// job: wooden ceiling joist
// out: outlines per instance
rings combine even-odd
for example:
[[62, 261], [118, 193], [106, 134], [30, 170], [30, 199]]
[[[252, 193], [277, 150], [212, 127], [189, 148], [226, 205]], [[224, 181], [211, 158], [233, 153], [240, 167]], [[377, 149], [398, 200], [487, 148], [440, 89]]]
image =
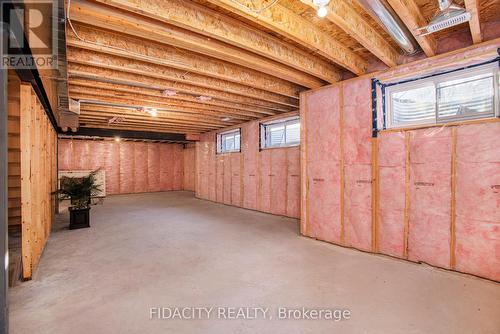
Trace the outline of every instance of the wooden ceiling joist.
[[102, 125], [115, 126], [139, 126], [150, 127], [151, 129], [155, 129], [162, 130], [166, 132], [169, 132], [174, 130], [186, 132], [197, 131], [195, 132], [207, 131], [206, 129], [202, 129], [189, 127], [183, 127], [176, 124], [173, 125], [169, 124], [165, 124], [165, 125], [157, 123], [156, 124], [152, 124], [146, 121], [132, 120], [128, 119], [120, 123], [116, 123], [110, 124], [108, 121], [109, 117], [103, 116], [90, 116], [84, 115], [81, 119], [82, 122], [85, 122], [86, 126], [94, 125], [98, 123]]
[[74, 26], [80, 39], [76, 37], [73, 31], [69, 30], [66, 40], [68, 46], [70, 46], [107, 54], [169, 67], [187, 72], [236, 83], [290, 97], [297, 98], [303, 87], [278, 78], [224, 61], [200, 55], [167, 45], [156, 43], [144, 43], [143, 39], [94, 28], [74, 23]]
[[482, 35], [479, 14], [480, 16], [479, 0], [464, 0], [466, 9], [468, 11], [471, 13], [471, 18], [469, 22], [470, 31], [472, 36], [473, 44], [482, 43]]
[[68, 72], [71, 78], [83, 78], [103, 82], [109, 80], [122, 83], [130, 85], [138, 84], [161, 90], [171, 90], [187, 94], [193, 94], [199, 96], [207, 96], [229, 103], [233, 103], [250, 106], [254, 106], [257, 109], [261, 108], [279, 112], [283, 112], [292, 110], [296, 110], [299, 106], [287, 104], [279, 104], [257, 99], [247, 96], [238, 95], [231, 93], [206, 88], [158, 78], [152, 77], [148, 75], [139, 75], [131, 73], [84, 65], [69, 63], [68, 68]]
[[428, 24], [415, 0], [387, 0], [391, 6], [408, 28], [414, 36], [417, 41], [424, 52], [428, 57], [434, 56], [436, 53], [437, 44], [435, 39], [433, 35], [419, 36], [417, 32], [417, 29]]
[[127, 109], [108, 106], [87, 104], [82, 106], [81, 112], [82, 116], [88, 117], [93, 116], [98, 116], [111, 118], [112, 117], [123, 117], [127, 120], [132, 119], [136, 119], [145, 121], [151, 124], [165, 124], [176, 125], [180, 127], [185, 127], [196, 128], [205, 130], [213, 128], [214, 124], [203, 124], [196, 121], [184, 120], [170, 117], [160, 113], [155, 117], [133, 109]]
[[[250, 68], [300, 85], [309, 88], [317, 88], [323, 85], [324, 81], [315, 76], [265, 57], [218, 40], [160, 22], [156, 22], [136, 16], [131, 13], [121, 12], [108, 7], [79, 0], [73, 0], [70, 13], [71, 20], [119, 32], [192, 51]], [[329, 77], [333, 80], [340, 80], [342, 75], [326, 62], [321, 62], [312, 55], [305, 53], [298, 54], [292, 53], [302, 65], [321, 73], [321, 77]], [[148, 5], [141, 2], [140, 7]], [[190, 11], [190, 15], [198, 15]], [[274, 50], [273, 46], [265, 44]], [[152, 14], [149, 10], [146, 14]], [[142, 12], [140, 9], [135, 12]], [[313, 63], [308, 63], [309, 59]], [[164, 3], [173, 5], [169, 2]]]
[[70, 86], [78, 87], [97, 88], [111, 90], [117, 92], [122, 92], [160, 97], [164, 97], [165, 99], [170, 101], [181, 102], [183, 101], [191, 103], [198, 104], [196, 108], [200, 108], [210, 110], [211, 107], [227, 108], [223, 112], [229, 112], [233, 109], [239, 111], [234, 113], [252, 117], [260, 117], [263, 115], [273, 115], [277, 112], [271, 112], [268, 110], [264, 110], [261, 112], [256, 112], [257, 109], [242, 105], [230, 105], [226, 103], [215, 100], [211, 100], [204, 102], [199, 102], [195, 96], [181, 93], [176, 93], [176, 95], [165, 97], [159, 89], [155, 89], [105, 82], [100, 82], [92, 80], [75, 78], [71, 80]]
[[[179, 133], [183, 134], [187, 132], [183, 131], [180, 131], [175, 128], [158, 128], [146, 126], [130, 125], [122, 125], [118, 124], [110, 125], [104, 122], [100, 122], [86, 121], [86, 120], [81, 122], [85, 125], [79, 129], [92, 128], [108, 129], [110, 130], [117, 129], [121, 130], [144, 131], [148, 131], [162, 133]], [[200, 133], [202, 132], [192, 131], [192, 133]]]
[[123, 122], [115, 123], [109, 123], [109, 119], [116, 116], [110, 116], [110, 114], [87, 112], [81, 116], [82, 120], [91, 121], [100, 121], [105, 122], [110, 125], [117, 124], [123, 124], [121, 125], [130, 124], [140, 124], [158, 128], [171, 128], [175, 127], [180, 130], [189, 131], [207, 131], [214, 127], [204, 127], [188, 125], [180, 125], [176, 123], [172, 123], [167, 121], [163, 121], [160, 119], [153, 123], [149, 120], [139, 118], [135, 118], [132, 116], [119, 116], [124, 118]]
[[[316, 51], [328, 59], [358, 75], [360, 75], [366, 72], [367, 65], [366, 61], [312, 23], [304, 18], [278, 3], [272, 6], [267, 6], [268, 2], [263, 0], [207, 0], [210, 2], [233, 13], [251, 19], [253, 19], [267, 28], [276, 32], [314, 51]], [[256, 13], [255, 8], [267, 8], [264, 10]]]
[[149, 76], [172, 81], [176, 83], [184, 83], [205, 88], [215, 89], [236, 94], [244, 95], [276, 103], [282, 102], [294, 105], [297, 100], [293, 98], [280, 95], [266, 91], [234, 83], [212, 78], [167, 67], [150, 63], [136, 61], [121, 57], [112, 56], [107, 54], [99, 53], [81, 49], [77, 49], [69, 48], [68, 63], [73, 63], [104, 68], [136, 74]]
[[[148, 107], [159, 109], [158, 114], [167, 116], [180, 120], [197, 121], [202, 123], [200, 124], [205, 124], [220, 125], [227, 124], [227, 122], [221, 121], [220, 117], [216, 117], [209, 115], [203, 115], [197, 114], [187, 115], [179, 112], [177, 107], [170, 107], [166, 104], [150, 101]], [[112, 97], [108, 96], [77, 93], [73, 93], [74, 98], [80, 100], [84, 100], [90, 104], [105, 103], [115, 105], [119, 105], [140, 108], [144, 107], [144, 101], [139, 101], [132, 96], [132, 98], [120, 97]]]
[[[388, 66], [391, 67], [396, 66], [400, 57], [399, 52], [374, 28], [344, 0], [329, 1], [327, 19], [342, 29]], [[303, 3], [315, 9], [317, 9], [312, 0], [299, 0]], [[226, 2], [231, 2], [231, 0], [220, 0]], [[273, 10], [275, 6], [270, 8]], [[218, 2], [219, 0], [213, 0]]]
[[97, 88], [77, 86], [70, 84], [70, 93], [75, 95], [84, 94], [99, 96], [117, 97], [131, 99], [141, 102], [146, 107], [152, 104], [162, 105], [172, 110], [188, 114], [206, 115], [220, 118], [228, 115], [236, 119], [247, 120], [253, 119], [264, 116], [262, 114], [258, 114], [231, 109], [227, 109], [213, 106], [208, 106], [201, 103], [196, 103], [171, 100], [162, 96], [130, 92], [118, 91], [101, 87]]
[[[159, 1], [155, 0], [143, 0], [139, 1], [129, 0], [96, 0], [108, 5], [138, 14], [210, 37], [277, 61], [296, 69], [322, 79], [328, 82], [335, 82], [339, 80], [340, 75], [331, 65], [304, 51], [262, 31], [227, 16], [224, 16], [213, 10], [190, 1], [180, 0]], [[346, 58], [343, 62], [348, 64], [350, 68], [363, 72], [358, 63], [352, 59]]]

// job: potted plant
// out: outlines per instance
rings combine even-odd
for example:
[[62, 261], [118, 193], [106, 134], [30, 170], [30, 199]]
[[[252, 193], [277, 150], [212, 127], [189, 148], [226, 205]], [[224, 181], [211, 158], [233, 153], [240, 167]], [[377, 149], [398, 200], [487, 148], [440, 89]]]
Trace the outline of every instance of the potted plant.
[[99, 170], [96, 170], [83, 177], [62, 177], [60, 181], [60, 188], [58, 192], [62, 195], [62, 198], [70, 199], [71, 205], [69, 208], [70, 218], [70, 229], [74, 229], [90, 227], [90, 212], [91, 198], [97, 195], [101, 190], [100, 186], [96, 182], [96, 175]]

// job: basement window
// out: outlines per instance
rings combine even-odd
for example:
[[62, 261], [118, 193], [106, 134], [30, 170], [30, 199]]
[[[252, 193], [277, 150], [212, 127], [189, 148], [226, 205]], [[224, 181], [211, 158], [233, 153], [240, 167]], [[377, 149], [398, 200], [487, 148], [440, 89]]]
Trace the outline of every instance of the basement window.
[[481, 66], [416, 80], [410, 80], [406, 82], [387, 85], [385, 94], [386, 116], [386, 123], [388, 128], [394, 128], [410, 126], [441, 124], [451, 122], [496, 117], [499, 112], [499, 68], [497, 63]]
[[288, 118], [261, 124], [261, 149], [269, 148], [282, 147], [296, 146], [300, 144], [300, 121], [298, 117], [294, 117], [292, 118]]
[[240, 152], [241, 134], [241, 129], [236, 129], [217, 134], [217, 153], [223, 153]]

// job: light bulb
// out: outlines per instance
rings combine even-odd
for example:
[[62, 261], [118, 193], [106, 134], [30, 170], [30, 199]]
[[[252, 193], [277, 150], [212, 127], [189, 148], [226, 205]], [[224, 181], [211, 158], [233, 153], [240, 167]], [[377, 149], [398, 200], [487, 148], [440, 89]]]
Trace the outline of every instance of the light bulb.
[[317, 16], [321, 18], [323, 18], [327, 15], [328, 11], [328, 10], [326, 6], [322, 6], [318, 8], [317, 12]]

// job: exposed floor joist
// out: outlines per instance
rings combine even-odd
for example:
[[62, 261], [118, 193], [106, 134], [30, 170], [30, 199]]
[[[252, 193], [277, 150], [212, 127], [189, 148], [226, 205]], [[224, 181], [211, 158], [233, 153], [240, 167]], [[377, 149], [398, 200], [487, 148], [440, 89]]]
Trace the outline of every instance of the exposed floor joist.
[[[319, 79], [313, 75], [305, 73], [299, 70], [272, 60], [265, 57], [218, 40], [160, 22], [156, 22], [147, 18], [142, 18], [132, 13], [121, 12], [105, 6], [79, 0], [72, 2], [71, 8], [71, 19], [80, 22], [124, 33], [156, 42], [167, 44], [227, 61], [284, 79], [309, 88], [316, 88], [324, 85], [325, 81]], [[325, 62], [315, 65], [319, 61], [315, 60], [310, 64], [303, 64], [311, 68], [320, 67], [318, 72], [325, 71], [321, 76], [332, 77], [332, 80], [340, 80], [341, 75]], [[314, 59], [314, 55], [300, 54], [293, 54], [299, 61], [303, 63], [310, 58]]]
[[435, 39], [433, 35], [419, 36], [417, 32], [417, 29], [426, 25], [427, 25], [427, 21], [423, 15], [417, 4], [414, 0], [388, 0], [389, 3], [394, 10], [412, 33], [421, 47], [425, 54], [429, 57], [434, 56], [436, 53], [437, 44]]
[[79, 24], [74, 25], [80, 39], [69, 29], [66, 45], [74, 47], [121, 57], [168, 67], [187, 72], [236, 83], [290, 97], [297, 98], [302, 87], [281, 79], [227, 62], [203, 56], [164, 44], [154, 43], [146, 43], [141, 39], [109, 31], [87, 27]]
[[[210, 2], [234, 13], [248, 18], [255, 19], [266, 27], [303, 45], [313, 50], [318, 52], [326, 58], [347, 69], [358, 75], [365, 73], [367, 68], [367, 62], [362, 58], [321, 30], [315, 25], [278, 3], [272, 6], [266, 7], [267, 2], [260, 0], [207, 0]], [[253, 8], [266, 8], [262, 11], [258, 12]]]
[[471, 30], [472, 39], [474, 44], [481, 43], [483, 39], [482, 38], [480, 19], [479, 14], [480, 16], [479, 0], [464, 0], [465, 6], [467, 11], [471, 14], [471, 18], [469, 22], [470, 32]]
[[[328, 5], [328, 12], [326, 18], [336, 25], [343, 29], [347, 33], [357, 40], [357, 41], [388, 66], [391, 67], [396, 66], [400, 57], [399, 52], [376, 31], [371, 25], [344, 0], [331, 1]], [[299, 0], [303, 3], [314, 9], [317, 9], [312, 0]], [[229, 0], [222, 0], [226, 2]]]

